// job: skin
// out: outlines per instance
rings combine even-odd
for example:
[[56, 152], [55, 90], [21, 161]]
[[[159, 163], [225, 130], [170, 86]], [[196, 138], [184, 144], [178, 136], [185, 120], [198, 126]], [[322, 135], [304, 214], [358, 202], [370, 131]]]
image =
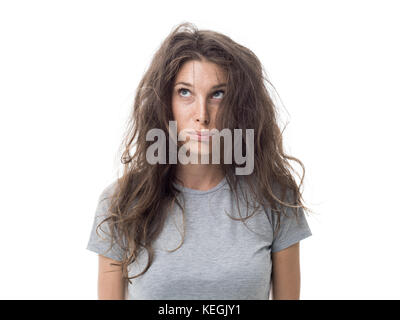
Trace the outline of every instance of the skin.
[[272, 300], [299, 300], [300, 296], [300, 264], [299, 249], [300, 245], [299, 242], [283, 250], [272, 253]]
[[[177, 123], [178, 134], [185, 136], [187, 141], [182, 142], [191, 152], [198, 155], [198, 164], [190, 164], [182, 165], [178, 160], [177, 169], [177, 176], [184, 186], [192, 189], [203, 190], [207, 190], [217, 185], [223, 179], [223, 174], [219, 164], [212, 164], [210, 159], [208, 164], [202, 164], [200, 159], [201, 155], [211, 155], [212, 146], [211, 142], [190, 140], [190, 137], [184, 133], [184, 129], [205, 130], [211, 130], [215, 128], [215, 117], [226, 87], [213, 88], [214, 86], [226, 83], [226, 75], [222, 69], [217, 65], [206, 60], [198, 61], [191, 60], [184, 63], [177, 75], [175, 80], [172, 97], [172, 111], [174, 119]], [[181, 82], [188, 83], [183, 85]]]
[[98, 283], [98, 300], [125, 300], [125, 288], [126, 290], [125, 282], [123, 279], [122, 268], [115, 266], [110, 265], [110, 263], [117, 263], [119, 262], [110, 258], [100, 255], [99, 256]]
[[[226, 82], [226, 76], [219, 66], [205, 60], [200, 61], [187, 61], [181, 68], [177, 75], [172, 96], [172, 110], [174, 118], [177, 122], [178, 133], [183, 133], [184, 129], [209, 130], [215, 128], [215, 116], [224, 93], [219, 90], [226, 90], [225, 86], [214, 90], [213, 86]], [[271, 254], [272, 264], [272, 300], [298, 300], [300, 295], [300, 275], [299, 242], [290, 247]], [[223, 179], [223, 172], [217, 164], [189, 164], [183, 165], [178, 162], [177, 175], [183, 185], [191, 189], [206, 190], [213, 188]], [[111, 266], [110, 262], [118, 262], [109, 258], [99, 255], [98, 300], [125, 300], [126, 284], [122, 277], [122, 270], [115, 266]], [[186, 140], [181, 143], [199, 156], [203, 154], [211, 154], [212, 147], [209, 142], [200, 142], [192, 140], [187, 136]], [[177, 84], [180, 82], [184, 82], [191, 85]]]

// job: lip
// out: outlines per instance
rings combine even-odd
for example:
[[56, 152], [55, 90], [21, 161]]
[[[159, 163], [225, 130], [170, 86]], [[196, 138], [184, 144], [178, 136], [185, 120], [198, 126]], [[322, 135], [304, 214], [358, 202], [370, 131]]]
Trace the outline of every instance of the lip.
[[208, 142], [213, 134], [208, 130], [188, 130], [188, 133], [191, 140], [201, 141], [205, 141]]
[[195, 135], [203, 137], [211, 136], [214, 134], [209, 130], [189, 130], [188, 133], [192, 135]]
[[195, 134], [191, 134], [189, 135], [192, 140], [203, 141], [209, 141], [212, 135], [207, 135], [209, 134], [203, 135]]
[[191, 140], [206, 142], [209, 142], [210, 138], [215, 134], [215, 132], [211, 132], [211, 130], [207, 129], [198, 130], [196, 129], [185, 129], [186, 134], [189, 138]]

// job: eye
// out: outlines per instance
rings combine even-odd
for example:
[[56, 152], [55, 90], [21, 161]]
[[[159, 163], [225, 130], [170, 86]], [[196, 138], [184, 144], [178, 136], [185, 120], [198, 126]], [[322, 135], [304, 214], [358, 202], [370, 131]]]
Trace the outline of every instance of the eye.
[[183, 97], [188, 97], [188, 95], [181, 95], [182, 90], [184, 92], [188, 91], [186, 92], [190, 92], [191, 91], [185, 88], [181, 88], [179, 89], [178, 90], [178, 94], [179, 94]]
[[[218, 93], [220, 93], [224, 94], [226, 92], [223, 90], [219, 90], [215, 92], [214, 91], [214, 95]], [[219, 97], [220, 98], [224, 97], [223, 96], [223, 95]]]
[[[178, 94], [182, 96], [183, 97], [189, 97], [189, 95], [185, 95], [185, 93], [190, 93], [190, 90], [185, 88], [181, 88], [177, 90]], [[218, 90], [213, 93], [213, 98], [220, 99], [224, 96], [223, 95], [225, 92], [224, 90]], [[218, 93], [222, 93], [222, 95], [215, 97]], [[182, 93], [183, 91], [183, 95]]]

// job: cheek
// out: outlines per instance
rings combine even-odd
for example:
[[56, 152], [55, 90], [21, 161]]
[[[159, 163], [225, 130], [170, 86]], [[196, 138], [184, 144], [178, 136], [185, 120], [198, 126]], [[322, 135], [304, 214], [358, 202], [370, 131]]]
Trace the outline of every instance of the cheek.
[[173, 98], [172, 101], [172, 112], [174, 119], [175, 120], [179, 119], [181, 116], [181, 106], [177, 103], [176, 99]]
[[183, 129], [190, 121], [190, 114], [188, 108], [186, 108], [183, 106], [178, 104], [174, 104], [172, 107], [172, 112], [174, 120], [176, 120], [178, 129], [181, 128]]
[[178, 135], [180, 131], [184, 128], [185, 122], [183, 118], [182, 117], [182, 112], [180, 112], [179, 108], [178, 108], [175, 106], [172, 107], [173, 120], [177, 121], [176, 122], [177, 131]]

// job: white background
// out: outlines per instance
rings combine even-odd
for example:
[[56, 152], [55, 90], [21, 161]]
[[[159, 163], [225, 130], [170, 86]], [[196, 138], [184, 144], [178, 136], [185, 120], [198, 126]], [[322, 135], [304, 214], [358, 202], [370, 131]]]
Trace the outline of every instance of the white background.
[[250, 49], [259, 57], [286, 110], [282, 113], [289, 123], [284, 133], [286, 150], [303, 161], [306, 168], [304, 195], [306, 202], [316, 213], [306, 216], [314, 236], [301, 242], [301, 299], [399, 299], [400, 276], [399, 241], [399, 131], [400, 23], [398, 1], [248, 1], [0, 1], [0, 34], [1, 230], [0, 299], [97, 299], [97, 255], [85, 249], [92, 225], [97, 199], [104, 187], [113, 180], [120, 165], [117, 153], [133, 100], [134, 92], [155, 51], [174, 26], [185, 21], [193, 22], [199, 29], [209, 29], [223, 33]]

